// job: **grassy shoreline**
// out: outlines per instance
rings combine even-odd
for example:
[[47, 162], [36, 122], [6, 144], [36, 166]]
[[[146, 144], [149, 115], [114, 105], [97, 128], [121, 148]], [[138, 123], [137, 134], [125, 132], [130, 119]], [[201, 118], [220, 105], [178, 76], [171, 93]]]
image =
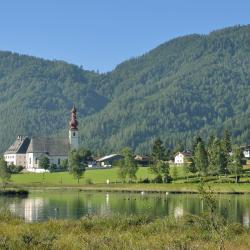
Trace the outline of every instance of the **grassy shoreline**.
[[[110, 169], [88, 170], [84, 173], [84, 178], [80, 180], [79, 185], [77, 182], [68, 172], [48, 173], [43, 174], [31, 173], [16, 174], [11, 176], [11, 181], [8, 186], [10, 188], [34, 190], [43, 190], [47, 189], [54, 190], [78, 190], [114, 192], [118, 191], [125, 192], [160, 192], [187, 193], [197, 193], [198, 189], [199, 183], [184, 183], [183, 180], [178, 180], [172, 183], [168, 184], [144, 183], [121, 183], [117, 176], [117, 168]], [[207, 182], [213, 189], [217, 193], [241, 194], [246, 193], [250, 193], [250, 183], [216, 183], [212, 181]], [[137, 181], [143, 180], [147, 178], [152, 180], [154, 177], [149, 170], [149, 168], [144, 167], [140, 167], [137, 174]], [[178, 176], [183, 179], [184, 173], [182, 167], [178, 167]], [[246, 177], [241, 180], [246, 181]], [[110, 184], [106, 184], [108, 179]], [[225, 177], [221, 177], [222, 180]]]
[[[144, 184], [140, 183], [122, 184], [96, 184], [62, 185], [37, 185], [13, 184], [13, 183], [9, 185], [9, 188], [23, 189], [28, 190], [72, 190], [87, 191], [110, 192], [140, 192], [163, 193], [167, 192], [172, 193], [198, 193], [198, 184], [185, 184], [181, 183], [165, 184]], [[220, 194], [250, 194], [250, 184], [228, 184], [224, 183], [222, 184], [214, 183], [210, 184], [215, 193]]]
[[[153, 218], [145, 216], [85, 216], [78, 220], [50, 220], [45, 222], [27, 223], [23, 220], [14, 216], [10, 212], [6, 211], [0, 213], [0, 249], [66, 249], [110, 249], [180, 249], [218, 249], [220, 242], [217, 233], [208, 226], [204, 225], [205, 217], [201, 218], [189, 216], [177, 219], [171, 217], [159, 218]], [[238, 224], [229, 224], [222, 226], [225, 249], [248, 249], [250, 244], [250, 229]]]

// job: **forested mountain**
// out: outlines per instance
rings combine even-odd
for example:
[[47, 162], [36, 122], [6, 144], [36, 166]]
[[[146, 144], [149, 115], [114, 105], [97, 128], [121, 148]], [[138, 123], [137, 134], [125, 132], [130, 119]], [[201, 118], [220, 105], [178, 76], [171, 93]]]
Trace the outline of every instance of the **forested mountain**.
[[69, 116], [74, 101], [77, 105], [82, 117], [89, 115], [104, 108], [108, 100], [96, 92], [92, 85], [99, 76], [92, 72], [85, 71], [76, 66], [57, 61], [48, 61], [34, 57], [24, 56], [7, 52], [0, 52], [0, 143], [0, 151], [5, 150], [18, 134], [29, 135], [49, 135], [57, 133], [61, 130], [68, 126]]
[[177, 38], [163, 44], [142, 56], [127, 61], [117, 66], [115, 70], [106, 74], [101, 74], [85, 71], [76, 66], [56, 61], [50, 61], [4, 52], [0, 53], [0, 132], [1, 150], [3, 151], [17, 134], [50, 134], [63, 133], [73, 101], [79, 109], [81, 141], [83, 145], [97, 152], [108, 153], [112, 151], [118, 151], [124, 146], [131, 146], [138, 152], [147, 152], [155, 138], [159, 136], [170, 146], [180, 143], [190, 146], [195, 135], [199, 134], [203, 137], [207, 137], [209, 133], [220, 134], [225, 127], [231, 130], [234, 141], [241, 143], [250, 143], [250, 26], [238, 26], [213, 32], [207, 35], [193, 35]]

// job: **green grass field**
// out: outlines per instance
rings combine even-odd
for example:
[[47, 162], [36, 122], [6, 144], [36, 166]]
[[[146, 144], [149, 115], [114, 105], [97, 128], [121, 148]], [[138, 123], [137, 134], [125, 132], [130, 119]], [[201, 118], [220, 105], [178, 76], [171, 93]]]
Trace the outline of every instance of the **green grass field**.
[[[43, 178], [43, 174], [27, 173], [12, 175], [9, 187], [24, 188], [34, 188], [38, 189], [49, 188], [78, 188], [92, 190], [106, 191], [110, 190], [117, 191], [139, 191], [143, 190], [148, 191], [158, 191], [162, 192], [166, 191], [185, 192], [197, 192], [199, 183], [183, 183], [183, 180], [178, 180], [169, 184], [159, 184], [151, 183], [147, 184], [139, 183], [128, 183], [122, 184], [117, 175], [118, 168], [113, 168], [111, 169], [87, 170], [84, 175], [79, 184], [78, 184], [76, 179], [74, 179], [72, 175], [67, 172], [49, 173], [44, 174], [44, 180]], [[231, 183], [216, 183], [210, 182], [210, 184], [216, 192], [245, 192], [250, 193], [250, 183], [243, 183], [239, 184]], [[150, 172], [148, 168], [140, 167], [137, 174], [137, 180], [148, 178], [153, 180], [154, 176]], [[178, 177], [184, 177], [183, 167], [177, 167]], [[90, 179], [94, 184], [86, 184], [86, 179]], [[105, 184], [108, 178], [110, 182], [110, 185]], [[174, 171], [173, 170], [172, 166], [170, 172]]]
[[[12, 175], [11, 180], [13, 184], [20, 184], [27, 185], [32, 184], [37, 185], [35, 184], [43, 183], [49, 185], [72, 185], [77, 184], [77, 180], [73, 178], [73, 176], [67, 172], [60, 172], [58, 173], [44, 173], [46, 174], [28, 173], [18, 174]], [[81, 184], [85, 184], [86, 180], [90, 179], [95, 184], [101, 184], [106, 183], [107, 179], [111, 182], [121, 182], [117, 175], [118, 169], [116, 168], [112, 168], [109, 169], [86, 170], [84, 176], [80, 181]], [[150, 171], [148, 167], [140, 167], [137, 173], [137, 181], [147, 178], [152, 179], [155, 177]], [[178, 177], [184, 176], [183, 167], [177, 167]], [[170, 174], [173, 170], [173, 167], [170, 168]]]

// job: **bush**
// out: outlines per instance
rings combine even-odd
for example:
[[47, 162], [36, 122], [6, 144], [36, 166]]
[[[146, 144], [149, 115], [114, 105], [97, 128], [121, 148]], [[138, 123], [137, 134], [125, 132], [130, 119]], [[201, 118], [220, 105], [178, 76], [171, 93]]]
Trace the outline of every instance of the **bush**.
[[235, 179], [229, 178], [223, 178], [216, 180], [215, 183], [235, 183]]
[[17, 166], [13, 164], [12, 164], [8, 166], [9, 172], [13, 174], [17, 174], [21, 172], [24, 168], [23, 166], [19, 165]]
[[163, 176], [159, 175], [157, 176], [153, 179], [154, 184], [155, 183], [163, 183], [162, 177]]
[[51, 172], [56, 172], [58, 169], [57, 165], [53, 163], [53, 164], [50, 165], [49, 170]]
[[164, 183], [171, 183], [173, 180], [174, 179], [170, 176], [166, 176], [165, 178], [164, 176]]
[[93, 184], [93, 183], [92, 179], [88, 178], [85, 180], [86, 185], [87, 184]]
[[144, 178], [146, 179], [140, 179], [139, 183], [150, 183], [150, 179], [148, 178]]

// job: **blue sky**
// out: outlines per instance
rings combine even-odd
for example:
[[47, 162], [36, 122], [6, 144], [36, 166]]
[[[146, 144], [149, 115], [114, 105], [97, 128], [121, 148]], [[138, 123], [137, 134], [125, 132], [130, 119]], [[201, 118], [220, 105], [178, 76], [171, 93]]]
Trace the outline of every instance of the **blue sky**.
[[194, 33], [205, 34], [216, 29], [239, 24], [250, 24], [250, 0], [244, 0], [21, 0], [6, 0], [0, 2], [0, 50], [7, 50], [45, 58], [62, 60], [82, 66], [86, 69], [95, 70], [102, 72], [110, 71], [119, 63], [134, 56], [138, 56], [174, 37]]

